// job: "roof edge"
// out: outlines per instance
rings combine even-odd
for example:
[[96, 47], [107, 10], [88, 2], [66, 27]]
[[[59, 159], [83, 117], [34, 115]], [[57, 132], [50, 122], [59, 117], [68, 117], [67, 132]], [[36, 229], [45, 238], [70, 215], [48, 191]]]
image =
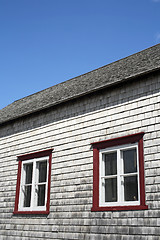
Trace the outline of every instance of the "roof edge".
[[[147, 71], [139, 72], [139, 73], [128, 77], [120, 80], [116, 82], [109, 83], [107, 86], [105, 85], [98, 87], [92, 90], [87, 92], [83, 92], [74, 96], [70, 97], [66, 98], [68, 99], [63, 99], [54, 103], [43, 107], [37, 110], [30, 111], [26, 112], [26, 113], [14, 118], [11, 118], [5, 121], [1, 122], [0, 121], [0, 126], [5, 124], [30, 115], [38, 113], [44, 110], [46, 110], [55, 106], [57, 106], [65, 102], [71, 101], [71, 100], [88, 95], [94, 92], [95, 92], [112, 87], [118, 85], [123, 82], [130, 81], [138, 77], [142, 77], [148, 74], [156, 72], [160, 70], [160, 67], [156, 68], [154, 68]], [[77, 78], [86, 74], [88, 73], [86, 73], [82, 75], [75, 77]], [[36, 94], [36, 93], [28, 96], [27, 97], [31, 96]], [[47, 90], [45, 89], [41, 91], [39, 92], [41, 92]], [[98, 69], [91, 71], [92, 72], [97, 70]], [[20, 100], [16, 100], [15, 102], [19, 101]], [[120, 61], [119, 59], [117, 62]], [[64, 82], [60, 83], [61, 84]], [[73, 79], [75, 79], [74, 77]], [[72, 80], [71, 78], [70, 80]], [[59, 85], [58, 83], [57, 85]], [[24, 98], [26, 98], [25, 96]]]

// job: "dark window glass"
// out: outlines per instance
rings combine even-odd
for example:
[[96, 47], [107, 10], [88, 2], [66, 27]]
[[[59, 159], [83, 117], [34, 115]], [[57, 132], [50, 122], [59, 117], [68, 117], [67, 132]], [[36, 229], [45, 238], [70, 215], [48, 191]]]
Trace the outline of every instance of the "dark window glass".
[[30, 164], [25, 164], [24, 167], [26, 175], [25, 180], [25, 184], [31, 184], [32, 182], [32, 177], [33, 167], [33, 163], [28, 163]]
[[138, 201], [138, 187], [137, 174], [136, 176], [132, 176], [124, 177], [124, 195], [125, 201]]
[[131, 149], [129, 150], [124, 150], [123, 153], [124, 169], [124, 173], [130, 173], [137, 172], [137, 158], [136, 149]]
[[44, 206], [45, 204], [45, 185], [39, 185], [38, 188], [38, 201], [37, 205], [40, 206]]
[[117, 174], [117, 152], [114, 152], [110, 153], [104, 154], [105, 166], [105, 176], [109, 175], [113, 175]]
[[31, 186], [24, 186], [24, 202], [23, 206], [26, 207], [30, 207], [31, 197]]
[[109, 179], [105, 179], [105, 202], [116, 202], [117, 200], [117, 178], [113, 178]]
[[46, 182], [47, 172], [47, 161], [42, 161], [38, 163], [39, 173], [39, 182], [38, 180], [39, 183]]

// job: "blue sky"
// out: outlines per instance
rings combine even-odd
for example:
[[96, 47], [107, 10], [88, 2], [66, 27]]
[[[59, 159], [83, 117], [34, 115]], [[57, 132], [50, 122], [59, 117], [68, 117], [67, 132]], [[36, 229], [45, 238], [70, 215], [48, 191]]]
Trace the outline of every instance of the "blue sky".
[[54, 85], [112, 62], [154, 45], [160, 42], [160, 0], [77, 0], [0, 0], [0, 103], [0, 109], [14, 101], [26, 96]]

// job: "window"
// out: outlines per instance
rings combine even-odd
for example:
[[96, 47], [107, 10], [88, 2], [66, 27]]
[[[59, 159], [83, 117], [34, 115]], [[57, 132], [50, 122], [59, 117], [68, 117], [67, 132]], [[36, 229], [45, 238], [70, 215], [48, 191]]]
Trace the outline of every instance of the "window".
[[41, 152], [33, 153], [21, 156], [18, 157], [19, 164], [18, 167], [17, 186], [16, 190], [16, 194], [14, 214], [48, 214], [49, 212], [50, 189], [51, 168], [52, 150], [51, 148], [50, 150], [46, 150]]
[[118, 138], [95, 143], [92, 143], [93, 149], [93, 204], [92, 211], [123, 210], [146, 209], [145, 201], [144, 178], [144, 171], [143, 148], [143, 138], [144, 132], [136, 134]]

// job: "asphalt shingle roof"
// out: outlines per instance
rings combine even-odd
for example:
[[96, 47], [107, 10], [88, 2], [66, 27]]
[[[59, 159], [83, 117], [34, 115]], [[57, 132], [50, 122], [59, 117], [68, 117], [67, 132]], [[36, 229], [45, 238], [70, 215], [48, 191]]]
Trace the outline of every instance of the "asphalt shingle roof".
[[53, 106], [58, 104], [81, 96], [110, 86], [119, 83], [123, 81], [128, 81], [129, 79], [133, 79], [138, 76], [146, 74], [160, 69], [160, 43], [154, 46], [137, 53], [125, 58], [102, 67], [87, 73], [74, 78], [51, 87], [44, 90], [23, 98], [12, 103], [4, 108], [0, 110], [0, 124], [33, 113]]

